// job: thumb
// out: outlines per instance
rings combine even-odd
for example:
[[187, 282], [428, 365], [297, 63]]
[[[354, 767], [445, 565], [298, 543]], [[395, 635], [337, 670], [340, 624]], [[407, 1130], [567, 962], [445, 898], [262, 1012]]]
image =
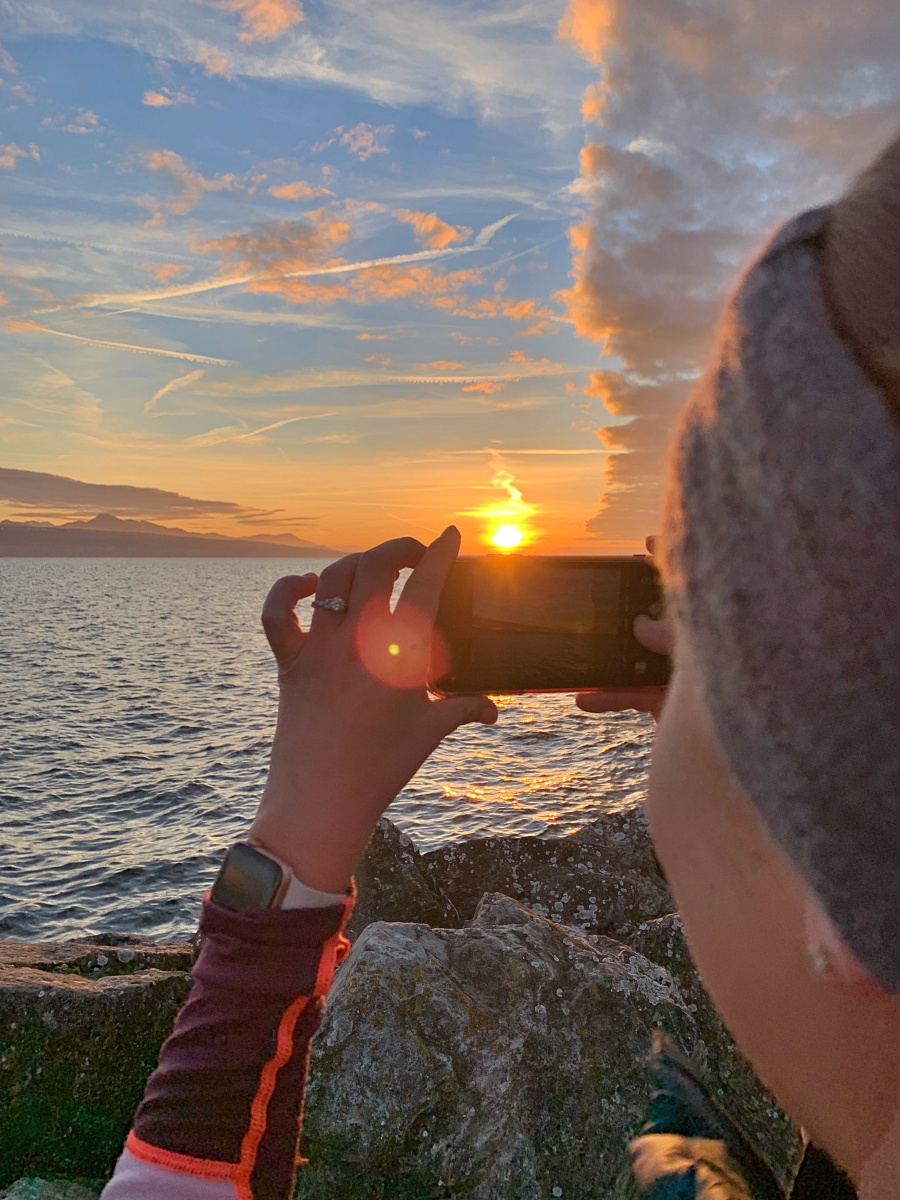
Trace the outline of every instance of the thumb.
[[441, 739], [462, 725], [469, 723], [495, 724], [498, 718], [498, 709], [489, 697], [480, 695], [451, 696], [432, 702], [431, 709], [432, 720]]
[[643, 614], [635, 618], [633, 625], [635, 639], [648, 649], [657, 653], [671, 656], [674, 648], [674, 628], [670, 620], [666, 618], [656, 620]]

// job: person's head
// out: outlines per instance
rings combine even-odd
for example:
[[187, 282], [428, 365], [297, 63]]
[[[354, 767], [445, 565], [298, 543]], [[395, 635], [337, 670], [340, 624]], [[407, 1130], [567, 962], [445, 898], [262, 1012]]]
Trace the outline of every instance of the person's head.
[[662, 543], [662, 569], [676, 630], [675, 672], [657, 734], [647, 808], [656, 848], [672, 887], [696, 964], [722, 1017], [766, 1084], [811, 1137], [851, 1174], [865, 1200], [900, 1195], [900, 386], [900, 230], [900, 139], [835, 207], [803, 215], [780, 233], [741, 282], [726, 311], [713, 361], [686, 410], [672, 457]]

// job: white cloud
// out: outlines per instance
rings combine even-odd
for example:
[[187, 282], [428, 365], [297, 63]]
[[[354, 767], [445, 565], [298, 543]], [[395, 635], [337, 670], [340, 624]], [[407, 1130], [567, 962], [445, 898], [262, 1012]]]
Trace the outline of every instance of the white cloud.
[[334, 0], [317, 12], [316, 22], [305, 21], [266, 46], [265, 54], [238, 39], [230, 16], [212, 17], [208, 9], [179, 0], [139, 0], [114, 6], [106, 0], [45, 0], [38, 6], [30, 0], [5, 0], [11, 28], [22, 34], [84, 35], [132, 47], [159, 59], [202, 64], [216, 74], [330, 83], [388, 105], [423, 104], [500, 121], [519, 116], [540, 119], [551, 128], [570, 128], [577, 123], [577, 95], [589, 76], [574, 51], [553, 37], [564, 8], [563, 0], [491, 0], [488, 4], [459, 0], [450, 6], [443, 0]]

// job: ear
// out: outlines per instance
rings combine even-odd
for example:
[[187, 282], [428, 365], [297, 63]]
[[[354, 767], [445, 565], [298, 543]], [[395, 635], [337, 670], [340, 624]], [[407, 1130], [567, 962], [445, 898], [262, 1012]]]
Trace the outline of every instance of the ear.
[[804, 918], [805, 951], [812, 970], [824, 979], [837, 980], [862, 996], [875, 996], [888, 994], [881, 985], [859, 961], [843, 939], [813, 892], [808, 889], [805, 903]]

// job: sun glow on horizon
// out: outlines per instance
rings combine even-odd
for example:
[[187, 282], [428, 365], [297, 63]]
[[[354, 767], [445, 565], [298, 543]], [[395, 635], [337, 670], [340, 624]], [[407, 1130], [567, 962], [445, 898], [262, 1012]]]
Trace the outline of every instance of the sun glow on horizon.
[[484, 544], [502, 552], [509, 552], [526, 547], [540, 538], [542, 531], [534, 526], [532, 518], [539, 510], [538, 506], [526, 502], [520, 489], [498, 453], [493, 452], [491, 487], [502, 491], [506, 497], [504, 501], [485, 505], [469, 510], [465, 515], [477, 518], [483, 525], [479, 540]]
[[524, 532], [515, 525], [504, 524], [497, 527], [490, 536], [492, 544], [502, 550], [511, 550], [521, 545], [525, 538]]

